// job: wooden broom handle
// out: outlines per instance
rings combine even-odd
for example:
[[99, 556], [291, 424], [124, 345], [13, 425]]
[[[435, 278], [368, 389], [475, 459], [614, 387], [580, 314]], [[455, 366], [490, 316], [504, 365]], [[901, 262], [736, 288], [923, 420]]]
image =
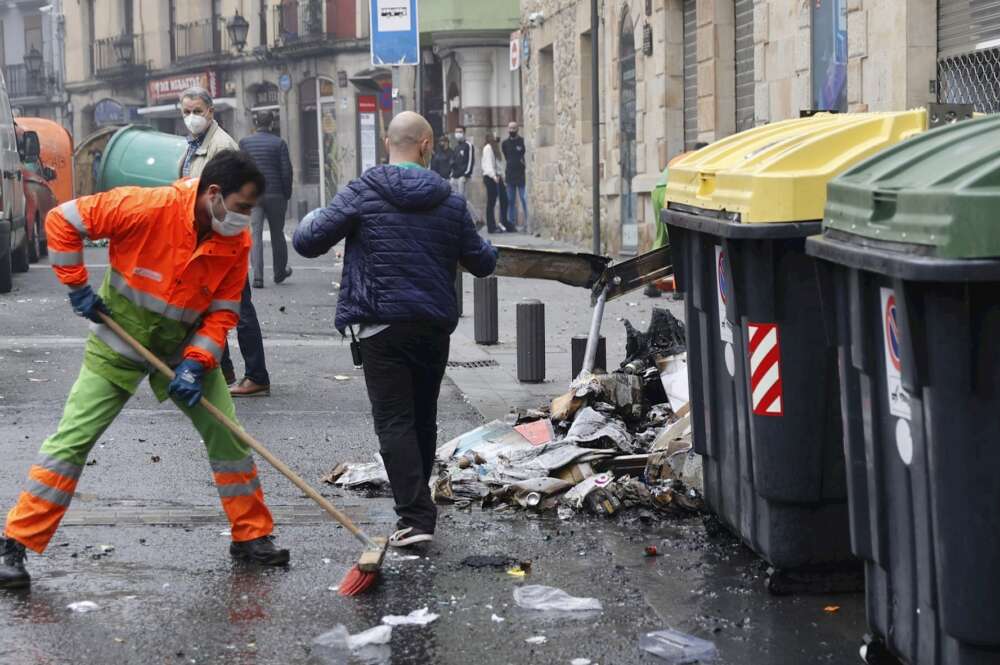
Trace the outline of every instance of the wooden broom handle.
[[[368, 547], [380, 547], [348, 517], [272, 453], [261, 443], [250, 435], [208, 400], [203, 399], [199, 402], [211, 415], [241, 441], [256, 452], [327, 512], [338, 522]], [[172, 381], [175, 375], [172, 369], [135, 339], [107, 314], [99, 312], [103, 323], [140, 355], [154, 368]]]

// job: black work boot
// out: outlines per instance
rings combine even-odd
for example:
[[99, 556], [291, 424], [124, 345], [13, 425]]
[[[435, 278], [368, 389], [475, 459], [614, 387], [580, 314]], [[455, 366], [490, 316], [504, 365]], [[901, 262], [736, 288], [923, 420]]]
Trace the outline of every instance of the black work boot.
[[273, 536], [267, 536], [253, 540], [240, 542], [232, 542], [230, 546], [230, 553], [236, 559], [268, 566], [283, 566], [289, 564], [290, 556], [288, 549], [278, 549], [273, 542]]
[[7, 538], [0, 538], [0, 589], [9, 589], [26, 587], [30, 585], [30, 577], [25, 567], [26, 554], [24, 545], [13, 539]]

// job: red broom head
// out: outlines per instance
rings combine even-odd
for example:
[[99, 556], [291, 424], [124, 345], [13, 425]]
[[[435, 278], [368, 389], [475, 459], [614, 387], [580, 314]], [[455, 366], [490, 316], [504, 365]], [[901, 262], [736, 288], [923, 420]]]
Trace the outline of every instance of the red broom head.
[[363, 572], [357, 566], [353, 566], [347, 573], [339, 585], [339, 594], [342, 596], [354, 596], [362, 594], [372, 587], [376, 582], [378, 578], [378, 572]]

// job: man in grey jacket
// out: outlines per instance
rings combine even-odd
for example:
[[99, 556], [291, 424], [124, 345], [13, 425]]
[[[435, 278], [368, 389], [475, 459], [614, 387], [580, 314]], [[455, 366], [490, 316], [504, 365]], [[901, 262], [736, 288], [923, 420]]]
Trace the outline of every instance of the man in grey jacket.
[[255, 117], [256, 132], [240, 141], [240, 149], [250, 154], [266, 179], [266, 188], [253, 211], [252, 222], [253, 245], [251, 252], [251, 265], [253, 273], [253, 287], [262, 288], [264, 284], [263, 225], [266, 218], [270, 234], [273, 258], [274, 282], [279, 285], [293, 273], [288, 264], [288, 254], [284, 231], [285, 218], [289, 199], [292, 194], [293, 171], [286, 142], [270, 131], [275, 119], [270, 111], [263, 111]]
[[225, 150], [239, 150], [238, 144], [222, 129], [214, 118], [214, 102], [208, 91], [199, 87], [191, 87], [181, 94], [180, 105], [184, 123], [190, 134], [188, 138], [188, 148], [179, 165], [179, 177], [199, 177], [206, 164], [219, 153]]

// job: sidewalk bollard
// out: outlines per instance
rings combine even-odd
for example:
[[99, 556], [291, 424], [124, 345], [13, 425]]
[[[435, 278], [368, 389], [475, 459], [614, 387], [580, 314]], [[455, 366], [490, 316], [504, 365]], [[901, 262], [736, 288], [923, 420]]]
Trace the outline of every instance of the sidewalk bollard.
[[517, 342], [517, 375], [518, 381], [526, 383], [540, 383], [545, 381], [545, 307], [543, 303], [537, 300], [526, 300], [517, 304], [516, 308]]
[[464, 301], [463, 286], [463, 271], [459, 269], [456, 273], [454, 286], [456, 295], [457, 305], [457, 311], [459, 318], [464, 316], [464, 306], [463, 299]]
[[[584, 364], [586, 350], [588, 339], [588, 335], [579, 335], [571, 338], [571, 380], [576, 379], [580, 374]], [[593, 370], [607, 371], [606, 348], [606, 340], [604, 336], [600, 336], [598, 342], [596, 357]]]
[[485, 345], [492, 345], [497, 344], [499, 338], [498, 327], [498, 303], [497, 278], [493, 276], [482, 278], [474, 278], [474, 335], [476, 344]]

